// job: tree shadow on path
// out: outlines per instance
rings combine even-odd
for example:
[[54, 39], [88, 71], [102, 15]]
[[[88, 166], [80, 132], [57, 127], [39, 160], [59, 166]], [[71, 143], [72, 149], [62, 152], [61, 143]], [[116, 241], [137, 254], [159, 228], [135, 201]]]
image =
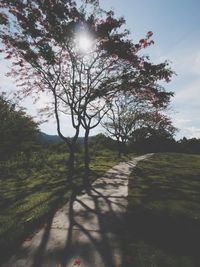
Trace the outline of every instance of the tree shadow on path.
[[[85, 266], [99, 266], [114, 267], [121, 266], [125, 267], [125, 262], [123, 253], [124, 249], [124, 215], [121, 211], [121, 207], [124, 207], [121, 202], [126, 201], [124, 197], [106, 196], [101, 193], [93, 187], [87, 190], [87, 197], [85, 200], [80, 197], [72, 196], [69, 207], [69, 219], [70, 223], [65, 247], [63, 253], [62, 266], [68, 266], [72, 258], [72, 255], [76, 256], [84, 262]], [[79, 206], [78, 210], [73, 208], [78, 206]]]

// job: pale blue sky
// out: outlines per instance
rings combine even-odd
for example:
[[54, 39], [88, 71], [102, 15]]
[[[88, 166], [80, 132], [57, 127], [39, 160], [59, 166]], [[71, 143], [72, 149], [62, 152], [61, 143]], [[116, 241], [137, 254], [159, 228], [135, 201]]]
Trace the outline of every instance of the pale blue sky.
[[[157, 63], [167, 59], [171, 61], [171, 67], [178, 74], [173, 79], [171, 83], [167, 85], [168, 90], [175, 91], [175, 96], [172, 102], [172, 106], [175, 111], [170, 115], [173, 119], [174, 125], [180, 129], [177, 138], [186, 137], [200, 137], [200, 47], [200, 0], [108, 0], [100, 0], [100, 4], [107, 9], [113, 8], [118, 16], [124, 16], [127, 22], [127, 28], [130, 30], [133, 41], [137, 41], [143, 37], [149, 30], [153, 31], [155, 44], [144, 52], [150, 55], [151, 60]], [[7, 63], [1, 61], [0, 85], [3, 90], [14, 88], [13, 81], [3, 76], [7, 69]], [[41, 129], [45, 132], [51, 134], [56, 134], [56, 126], [52, 119], [48, 124], [41, 125]], [[36, 106], [31, 103], [31, 100], [26, 100], [25, 105], [28, 109], [28, 113], [36, 115], [36, 109], [39, 105]], [[71, 128], [66, 125], [68, 135], [72, 134]], [[100, 129], [96, 129], [92, 134], [96, 134]]]
[[113, 8], [118, 15], [122, 15], [126, 18], [127, 26], [131, 31], [133, 40], [139, 40], [146, 32], [150, 30], [154, 32], [155, 45], [146, 51], [150, 56], [153, 61], [158, 62], [167, 59], [172, 62], [171, 66], [177, 74], [173, 79], [171, 83], [167, 85], [167, 88], [175, 92], [175, 96], [172, 102], [172, 106], [175, 112], [171, 116], [176, 127], [180, 129], [177, 138], [184, 136], [191, 137], [200, 137], [200, 50], [200, 0], [123, 0], [100, 0], [104, 7], [109, 8]]

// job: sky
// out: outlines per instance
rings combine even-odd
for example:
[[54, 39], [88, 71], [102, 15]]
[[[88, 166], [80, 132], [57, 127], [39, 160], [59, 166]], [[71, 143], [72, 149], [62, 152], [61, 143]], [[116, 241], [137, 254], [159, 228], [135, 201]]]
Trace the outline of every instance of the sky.
[[[117, 16], [123, 16], [126, 20], [126, 27], [130, 30], [133, 41], [136, 42], [145, 36], [148, 31], [154, 32], [153, 39], [156, 43], [144, 52], [149, 55], [152, 62], [158, 63], [168, 59], [171, 63], [171, 67], [176, 73], [171, 82], [167, 84], [166, 89], [175, 93], [175, 95], [172, 100], [170, 115], [174, 124], [179, 130], [176, 136], [176, 140], [185, 136], [189, 138], [195, 137], [200, 138], [200, 11], [200, 0], [106, 0], [99, 0], [102, 7], [106, 9], [113, 9]], [[0, 76], [0, 87], [5, 90], [14, 89], [15, 86], [12, 80], [4, 75], [8, 69], [8, 63], [1, 59], [0, 64], [1, 71]], [[44, 99], [35, 105], [30, 98], [22, 103], [27, 109], [27, 113], [37, 117], [37, 110], [42, 104]], [[56, 134], [56, 125], [53, 119], [48, 122], [40, 126], [41, 130], [49, 134]], [[65, 125], [67, 131], [69, 136], [73, 134], [73, 132], [69, 125]], [[95, 134], [103, 130], [99, 127], [91, 133]]]

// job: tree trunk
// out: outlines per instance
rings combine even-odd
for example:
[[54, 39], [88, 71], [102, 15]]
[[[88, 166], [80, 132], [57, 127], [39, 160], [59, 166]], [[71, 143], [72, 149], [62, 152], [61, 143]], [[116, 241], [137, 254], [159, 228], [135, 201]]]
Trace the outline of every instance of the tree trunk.
[[89, 172], [89, 165], [90, 161], [89, 152], [88, 140], [89, 134], [89, 130], [86, 129], [85, 133], [84, 144], [84, 155], [85, 171], [87, 175]]
[[73, 176], [74, 175], [75, 167], [75, 154], [74, 147], [73, 143], [70, 147], [69, 145], [69, 153], [68, 164], [69, 172], [70, 176]]
[[122, 147], [122, 152], [125, 157], [128, 153], [127, 152], [126, 142], [122, 141], [121, 145]]
[[71, 142], [72, 143], [68, 143], [69, 153], [68, 163], [69, 173], [71, 177], [72, 178], [75, 172], [75, 146], [78, 138], [79, 130], [79, 128], [76, 132], [76, 133]]
[[118, 151], [118, 155], [120, 158], [122, 153], [121, 148], [121, 143], [119, 139], [117, 139]]

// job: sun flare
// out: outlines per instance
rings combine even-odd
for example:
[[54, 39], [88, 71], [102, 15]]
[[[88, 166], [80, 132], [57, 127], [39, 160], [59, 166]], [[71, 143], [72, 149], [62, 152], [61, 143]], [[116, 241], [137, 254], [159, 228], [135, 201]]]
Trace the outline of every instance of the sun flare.
[[84, 53], [88, 52], [91, 49], [92, 45], [92, 40], [90, 36], [86, 34], [82, 33], [83, 34], [78, 35], [77, 39], [76, 42], [77, 40], [77, 45], [79, 50]]

